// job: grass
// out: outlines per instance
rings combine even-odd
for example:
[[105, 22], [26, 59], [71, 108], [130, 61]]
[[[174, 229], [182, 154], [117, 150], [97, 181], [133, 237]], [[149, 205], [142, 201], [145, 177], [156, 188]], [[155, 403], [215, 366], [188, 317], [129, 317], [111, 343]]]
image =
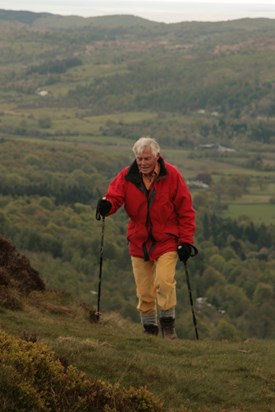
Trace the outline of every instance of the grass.
[[[38, 128], [38, 119], [48, 118], [51, 122], [51, 127], [45, 130], [51, 134], [51, 135], [65, 133], [69, 134], [74, 133], [82, 140], [82, 135], [100, 132], [101, 128], [105, 127], [107, 122], [114, 122], [114, 124], [122, 123], [127, 124], [137, 123], [157, 119], [157, 114], [149, 112], [130, 112], [105, 115], [91, 116], [85, 110], [73, 109], [62, 109], [55, 111], [51, 108], [33, 108], [22, 111], [22, 110], [2, 108], [0, 106], [0, 113], [2, 112], [0, 119], [2, 124], [9, 127], [17, 125], [17, 127], [21, 126], [23, 121], [25, 127], [34, 127]], [[39, 101], [41, 97], [33, 96], [35, 100]], [[116, 137], [112, 136], [112, 140], [116, 142]]]
[[137, 387], [145, 386], [156, 396], [164, 402], [167, 412], [177, 411], [234, 412], [240, 411], [259, 412], [272, 412], [275, 399], [275, 366], [273, 361], [275, 354], [275, 341], [262, 340], [230, 341], [198, 341], [184, 340], [168, 341], [158, 337], [152, 337], [144, 335], [139, 324], [131, 323], [113, 313], [103, 313], [99, 323], [90, 323], [87, 311], [69, 296], [49, 291], [43, 294], [34, 293], [25, 302], [24, 311], [1, 310], [1, 329], [15, 336], [37, 335], [39, 341], [49, 345], [61, 357], [66, 359], [93, 378], [97, 378], [128, 387], [132, 385]]
[[274, 204], [263, 203], [263, 204], [259, 203], [255, 204], [247, 203], [248, 204], [240, 203], [228, 204], [228, 209], [226, 215], [232, 218], [237, 218], [238, 216], [245, 215], [251, 218], [254, 222], [258, 223], [273, 224], [275, 225], [275, 211]]

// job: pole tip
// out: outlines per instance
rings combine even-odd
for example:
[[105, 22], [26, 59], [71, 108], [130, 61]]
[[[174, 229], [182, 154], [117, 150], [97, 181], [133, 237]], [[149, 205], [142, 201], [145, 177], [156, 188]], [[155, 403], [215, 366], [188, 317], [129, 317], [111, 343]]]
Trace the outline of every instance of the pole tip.
[[99, 322], [101, 313], [97, 311], [93, 311], [91, 310], [89, 314], [89, 319], [91, 323], [95, 323]]

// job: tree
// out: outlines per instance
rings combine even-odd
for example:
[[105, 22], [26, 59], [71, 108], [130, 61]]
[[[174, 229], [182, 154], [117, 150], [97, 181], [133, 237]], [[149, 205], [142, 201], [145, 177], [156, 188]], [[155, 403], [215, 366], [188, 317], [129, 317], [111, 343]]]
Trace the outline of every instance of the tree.
[[257, 285], [253, 295], [253, 301], [257, 306], [261, 306], [266, 303], [270, 303], [273, 300], [274, 296], [273, 286], [270, 284], [268, 284], [260, 282]]
[[241, 336], [240, 335], [236, 327], [231, 323], [227, 320], [223, 319], [221, 319], [212, 331], [211, 336], [213, 339], [222, 340], [226, 339], [227, 340], [232, 340], [237, 339]]

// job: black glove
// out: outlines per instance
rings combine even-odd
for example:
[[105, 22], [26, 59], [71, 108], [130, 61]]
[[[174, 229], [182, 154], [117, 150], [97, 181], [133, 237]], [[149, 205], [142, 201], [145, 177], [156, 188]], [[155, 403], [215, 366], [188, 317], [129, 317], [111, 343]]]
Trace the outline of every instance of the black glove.
[[190, 256], [195, 256], [198, 252], [197, 248], [194, 246], [190, 244], [186, 243], [182, 243], [178, 246], [177, 250], [179, 259], [183, 262], [186, 263]]
[[98, 201], [97, 205], [96, 214], [96, 219], [99, 220], [100, 220], [100, 216], [101, 216], [105, 217], [111, 209], [112, 205], [106, 198], [102, 198]]

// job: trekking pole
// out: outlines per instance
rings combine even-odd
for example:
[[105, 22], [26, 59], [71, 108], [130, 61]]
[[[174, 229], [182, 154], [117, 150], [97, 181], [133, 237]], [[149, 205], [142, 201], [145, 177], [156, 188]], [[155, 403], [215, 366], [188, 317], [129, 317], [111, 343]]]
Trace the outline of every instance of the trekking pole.
[[188, 263], [184, 262], [184, 265], [187, 282], [188, 289], [189, 293], [189, 297], [192, 313], [193, 322], [195, 330], [196, 338], [198, 341], [199, 339], [199, 337], [198, 332], [196, 318], [193, 303], [192, 293], [191, 286], [190, 282], [188, 268], [187, 269], [187, 264]]
[[[199, 336], [197, 327], [197, 323], [194, 309], [192, 293], [191, 285], [190, 280], [189, 273], [187, 265], [187, 262], [182, 262], [184, 263], [185, 273], [187, 281], [188, 290], [189, 294], [189, 298], [191, 307], [193, 322], [194, 327], [195, 329], [196, 339], [199, 340]], [[191, 257], [193, 257], [197, 255], [198, 253], [198, 251], [196, 247], [194, 246], [192, 246], [192, 252]]]
[[[95, 314], [97, 322], [98, 320], [99, 322], [100, 314], [100, 308], [101, 290], [102, 272], [103, 260], [104, 240], [105, 221], [105, 217], [102, 217], [102, 222], [101, 241], [100, 248], [99, 267], [99, 279], [98, 284], [97, 303], [97, 310]], [[96, 214], [96, 219], [101, 221], [101, 217], [99, 213]]]

